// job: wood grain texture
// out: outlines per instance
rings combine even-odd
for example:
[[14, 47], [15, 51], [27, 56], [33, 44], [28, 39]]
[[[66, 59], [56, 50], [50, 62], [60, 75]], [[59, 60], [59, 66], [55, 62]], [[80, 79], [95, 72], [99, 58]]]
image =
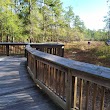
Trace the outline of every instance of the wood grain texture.
[[[76, 76], [89, 81], [95, 83], [96, 83], [105, 87], [110, 88], [110, 68], [103, 67], [101, 66], [97, 66], [92, 64], [81, 62], [68, 59], [54, 55], [53, 55], [39, 51], [36, 50], [36, 51], [28, 45], [26, 47], [27, 51], [34, 55], [40, 59], [45, 60], [43, 61], [49, 62], [55, 64], [60, 67], [64, 68], [68, 68], [69, 69], [74, 70], [73, 75], [74, 76]], [[102, 81], [103, 79], [103, 83]]]
[[41, 90], [36, 86], [32, 80], [27, 72], [25, 63], [26, 59], [22, 57], [7, 57], [3, 58], [3, 56], [1, 61], [0, 59], [0, 110], [63, 110], [54, 103], [53, 103], [51, 99]]
[[42, 51], [46, 53], [54, 54], [55, 55], [62, 56], [63, 58], [64, 54], [64, 47], [63, 49], [64, 45], [63, 44], [55, 43], [24, 43], [22, 42], [18, 43], [12, 42], [14, 43], [10, 42], [0, 42], [0, 55], [5, 55], [9, 56], [16, 55], [22, 55], [27, 56], [27, 53], [25, 49], [25, 46], [29, 44], [31, 47], [37, 50]]

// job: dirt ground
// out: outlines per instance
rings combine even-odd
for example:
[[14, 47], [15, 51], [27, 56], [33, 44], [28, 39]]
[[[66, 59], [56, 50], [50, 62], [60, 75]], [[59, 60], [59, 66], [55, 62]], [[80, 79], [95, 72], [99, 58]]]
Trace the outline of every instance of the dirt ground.
[[110, 48], [108, 52], [108, 48], [107, 44], [106, 46], [104, 42], [90, 41], [90, 42], [89, 44], [86, 40], [85, 42], [76, 42], [65, 44], [65, 55], [63, 55], [67, 58], [83, 62], [94, 64], [107, 67], [110, 67]]

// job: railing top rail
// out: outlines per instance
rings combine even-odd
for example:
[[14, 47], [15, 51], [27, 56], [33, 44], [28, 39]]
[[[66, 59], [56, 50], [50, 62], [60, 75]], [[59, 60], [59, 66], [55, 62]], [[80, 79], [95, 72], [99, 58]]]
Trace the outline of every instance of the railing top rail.
[[30, 47], [30, 45], [27, 45], [26, 48], [30, 53], [38, 57], [49, 61], [62, 66], [66, 68], [79, 71], [87, 73], [88, 75], [100, 77], [106, 79], [110, 81], [110, 68], [105, 67], [101, 66], [99, 66], [87, 63], [76, 61], [61, 57], [53, 55], [39, 51], [36, 50]]
[[45, 46], [65, 46], [63, 44], [57, 43], [28, 43], [18, 42], [20, 43], [16, 42], [0, 42], [0, 45], [32, 45]]
[[64, 46], [64, 44], [56, 43], [27, 43], [31, 45], [36, 45], [36, 44], [40, 46], [49, 46], [47, 45], [52, 46]]
[[0, 42], [0, 45], [27, 45], [29, 43], [22, 43], [20, 42], [21, 43], [12, 42], [14, 43], [10, 42]]

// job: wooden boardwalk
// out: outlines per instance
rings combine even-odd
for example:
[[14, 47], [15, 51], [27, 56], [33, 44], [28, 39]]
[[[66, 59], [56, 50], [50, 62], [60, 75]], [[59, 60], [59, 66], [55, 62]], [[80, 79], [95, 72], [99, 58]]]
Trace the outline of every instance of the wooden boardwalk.
[[36, 86], [30, 77], [27, 71], [25, 63], [26, 62], [26, 58], [20, 57], [10, 56], [12, 57], [0, 57], [0, 110], [63, 110], [55, 104], [45, 93]]

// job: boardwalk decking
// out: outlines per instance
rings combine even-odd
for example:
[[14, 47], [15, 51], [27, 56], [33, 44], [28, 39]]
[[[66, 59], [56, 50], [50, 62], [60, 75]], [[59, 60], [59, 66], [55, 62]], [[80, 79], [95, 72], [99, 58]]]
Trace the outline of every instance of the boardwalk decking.
[[0, 57], [0, 110], [63, 110], [54, 103], [53, 103], [51, 99], [41, 90], [37, 87], [31, 79], [26, 69], [26, 67], [25, 63], [26, 59], [22, 57], [18, 57], [12, 56], [14, 57]]

